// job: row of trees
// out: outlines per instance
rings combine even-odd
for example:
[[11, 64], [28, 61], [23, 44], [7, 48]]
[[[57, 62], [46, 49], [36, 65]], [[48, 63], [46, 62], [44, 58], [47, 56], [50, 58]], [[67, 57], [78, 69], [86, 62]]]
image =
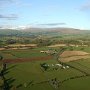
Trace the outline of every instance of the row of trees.
[[54, 44], [66, 44], [68, 47], [70, 44], [77, 45], [82, 45], [80, 46], [86, 45], [90, 46], [90, 41], [86, 41], [77, 39], [66, 39], [68, 40], [62, 39], [57, 39], [45, 37], [45, 38], [42, 37], [38, 38], [40, 37], [35, 38], [31, 38], [27, 37], [26, 39], [26, 37], [20, 38], [22, 37], [16, 38], [18, 37], [13, 37], [12, 39], [9, 37], [4, 38], [6, 39], [0, 39], [0, 47], [2, 47], [9, 44], [14, 44], [18, 43], [23, 44], [29, 44], [33, 43], [38, 45], [39, 46], [48, 46]]

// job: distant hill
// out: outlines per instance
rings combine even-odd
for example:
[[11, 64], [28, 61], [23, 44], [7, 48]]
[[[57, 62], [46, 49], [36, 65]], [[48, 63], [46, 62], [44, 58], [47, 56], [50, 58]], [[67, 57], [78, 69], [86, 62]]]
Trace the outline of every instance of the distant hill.
[[18, 30], [14, 29], [15, 30], [9, 29], [0, 29], [0, 36], [4, 36], [2, 35], [9, 36], [32, 36], [35, 35], [33, 36], [40, 34], [52, 34], [50, 33], [55, 34], [83, 34], [87, 33], [85, 34], [90, 33], [90, 31], [88, 30], [83, 30], [71, 28], [27, 28], [25, 29]]
[[0, 29], [0, 36], [29, 36], [33, 35], [29, 32], [30, 33], [23, 31], [19, 30], [7, 29]]
[[64, 34], [75, 34], [84, 33], [88, 33], [89, 32], [90, 34], [90, 31], [88, 30], [83, 30], [71, 28], [27, 28], [29, 29], [25, 29], [22, 31], [31, 32], [56, 32]]

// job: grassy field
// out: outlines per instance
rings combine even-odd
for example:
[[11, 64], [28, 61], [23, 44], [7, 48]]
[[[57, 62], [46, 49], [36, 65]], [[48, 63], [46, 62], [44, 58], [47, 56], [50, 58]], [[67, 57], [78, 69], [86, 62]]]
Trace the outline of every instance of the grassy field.
[[[20, 90], [31, 90], [29, 89], [34, 90], [47, 90], [45, 89], [49, 90], [53, 90], [56, 88], [54, 88], [47, 82], [48, 83], [44, 83], [38, 84], [38, 83], [48, 80], [50, 80], [54, 78], [56, 78], [61, 81], [67, 78], [79, 75], [82, 75], [82, 73], [78, 71], [71, 68], [67, 69], [63, 70], [65, 69], [58, 68], [58, 70], [53, 70], [52, 67], [48, 70], [43, 72], [40, 66], [40, 63], [45, 63], [43, 62], [50, 64], [54, 64], [58, 62], [54, 60], [51, 60], [47, 61], [39, 61], [33, 62], [35, 61], [28, 63], [23, 63], [17, 64], [19, 63], [15, 64], [8, 65], [9, 70], [8, 68], [9, 73], [7, 74], [6, 75], [7, 78], [10, 78], [15, 80], [10, 84], [16, 85], [14, 86], [18, 86], [20, 85], [22, 86], [17, 89]], [[24, 83], [26, 83], [28, 86], [26, 88], [24, 87]], [[33, 82], [29, 85], [28, 85], [30, 82]], [[35, 85], [32, 85], [33, 84]]]
[[[20, 63], [15, 63], [9, 64], [8, 62], [7, 66], [7, 70], [5, 76], [10, 86], [16, 87], [16, 90], [83, 90], [87, 89], [85, 90], [90, 90], [90, 86], [89, 85], [90, 81], [90, 77], [89, 76], [85, 77], [78, 78], [74, 79], [70, 79], [62, 83], [59, 83], [59, 88], [55, 88], [50, 82], [47, 81], [50, 81], [55, 78], [56, 78], [58, 82], [60, 82], [69, 78], [72, 77], [85, 75], [85, 74], [73, 68], [63, 69], [59, 67], [57, 68], [59, 69], [53, 69], [55, 68], [50, 65], [55, 64], [53, 65], [58, 64], [57, 60], [55, 60], [54, 58], [49, 60], [44, 61], [40, 60], [41, 61], [35, 61]], [[27, 58], [36, 57], [47, 56], [47, 54], [40, 53], [40, 50], [48, 50], [48, 48], [42, 47], [43, 48], [39, 48], [28, 50], [17, 50], [13, 51], [13, 50], [4, 51], [0, 52], [4, 57], [5, 58], [11, 58], [9, 59], [18, 58]], [[79, 69], [84, 71], [89, 74], [90, 74], [90, 59], [85, 59], [87, 60], [81, 60], [72, 62], [68, 62], [65, 64], [71, 65]], [[45, 71], [41, 68], [40, 64], [43, 64], [41, 63], [46, 63], [51, 66], [50, 67], [47, 71]], [[86, 51], [86, 52], [90, 53], [90, 48], [85, 47], [82, 51]], [[81, 50], [81, 47], [76, 48], [74, 47], [75, 50]], [[54, 48], [57, 49], [59, 48]], [[9, 56], [10, 55], [12, 56]]]
[[0, 53], [4, 58], [5, 59], [9, 59], [22, 58], [26, 58], [39, 57], [46, 56], [48, 55], [44, 53], [40, 53], [41, 50], [45, 50], [54, 49], [58, 50], [60, 47], [52, 48], [46, 47], [42, 47], [40, 48], [29, 49], [23, 50], [6, 50], [0, 51]]
[[4, 58], [5, 59], [9, 59], [22, 58], [26, 58], [37, 57], [46, 56], [46, 54], [42, 53], [40, 53], [40, 50], [35, 50], [30, 49], [26, 50], [7, 50], [0, 52], [0, 53]]

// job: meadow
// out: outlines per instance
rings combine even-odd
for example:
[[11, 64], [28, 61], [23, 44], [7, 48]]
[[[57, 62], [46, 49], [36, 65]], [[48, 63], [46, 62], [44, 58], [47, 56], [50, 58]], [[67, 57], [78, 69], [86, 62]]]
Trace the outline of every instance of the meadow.
[[[90, 74], [90, 59], [85, 59], [72, 62], [67, 62], [66, 64], [70, 65], [76, 68], [72, 68], [72, 67], [64, 69], [60, 67], [57, 67], [57, 70], [55, 65], [53, 68], [52, 64], [54, 65], [60, 63], [54, 58], [56, 57], [52, 56], [53, 57], [47, 60], [40, 60], [27, 62], [11, 63], [7, 63], [7, 69], [5, 75], [6, 78], [11, 90], [15, 89], [16, 90], [48, 90], [86, 90], [90, 90], [90, 86], [88, 85], [90, 82], [90, 75], [86, 76], [85, 73], [84, 73], [80, 71], [83, 71], [87, 73], [88, 74]], [[43, 48], [39, 48], [24, 50], [8, 50], [2, 51], [0, 52], [4, 57], [4, 59], [8, 59], [15, 60], [13, 59], [23, 58], [25, 59], [34, 57], [35, 58], [42, 57], [46, 57], [49, 55], [45, 53], [40, 53], [40, 50], [47, 50], [50, 48], [46, 47], [41, 47]], [[45, 63], [49, 65], [49, 69], [45, 71], [40, 65], [43, 63]], [[82, 51], [90, 52], [90, 48], [84, 47], [84, 49]], [[82, 47], [74, 47], [74, 50], [81, 50]], [[51, 84], [53, 83], [52, 80], [53, 80], [56, 79], [56, 83], [55, 85]], [[86, 77], [74, 78], [74, 79], [72, 78], [77, 76], [84, 76]], [[57, 50], [60, 48], [52, 48]], [[79, 69], [74, 69], [77, 68]]]

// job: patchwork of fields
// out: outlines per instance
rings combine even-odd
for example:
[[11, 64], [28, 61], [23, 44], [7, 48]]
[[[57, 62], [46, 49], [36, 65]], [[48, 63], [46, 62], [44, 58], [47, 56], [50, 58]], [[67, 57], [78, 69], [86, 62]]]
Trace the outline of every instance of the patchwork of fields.
[[[55, 65], [60, 63], [56, 60], [55, 56], [51, 55], [51, 56], [45, 53], [40, 53], [40, 50], [47, 50], [50, 48], [46, 47], [41, 47], [43, 48], [39, 48], [24, 50], [12, 50], [0, 51], [0, 53], [4, 58], [4, 60], [10, 60], [7, 64], [7, 69], [5, 75], [6, 78], [8, 83], [11, 87], [12, 89], [19, 90], [86, 90], [90, 90], [90, 85], [89, 87], [90, 79], [90, 59], [83, 59], [71, 62], [66, 62], [65, 65], [69, 65], [73, 67], [71, 67], [63, 69], [62, 67], [56, 66]], [[42, 64], [45, 63], [49, 65], [49, 68], [45, 71], [40, 65]], [[90, 53], [90, 48], [85, 47], [82, 51], [84, 51], [88, 53]], [[11, 64], [11, 61], [17, 60], [21, 60], [19, 59], [24, 59], [24, 62], [20, 61], [21, 62], [12, 62]], [[75, 47], [74, 50], [79, 50], [80, 52], [80, 47]], [[52, 48], [57, 50], [60, 48]], [[50, 58], [45, 58], [48, 57]], [[30, 60], [31, 59], [33, 60]]]

